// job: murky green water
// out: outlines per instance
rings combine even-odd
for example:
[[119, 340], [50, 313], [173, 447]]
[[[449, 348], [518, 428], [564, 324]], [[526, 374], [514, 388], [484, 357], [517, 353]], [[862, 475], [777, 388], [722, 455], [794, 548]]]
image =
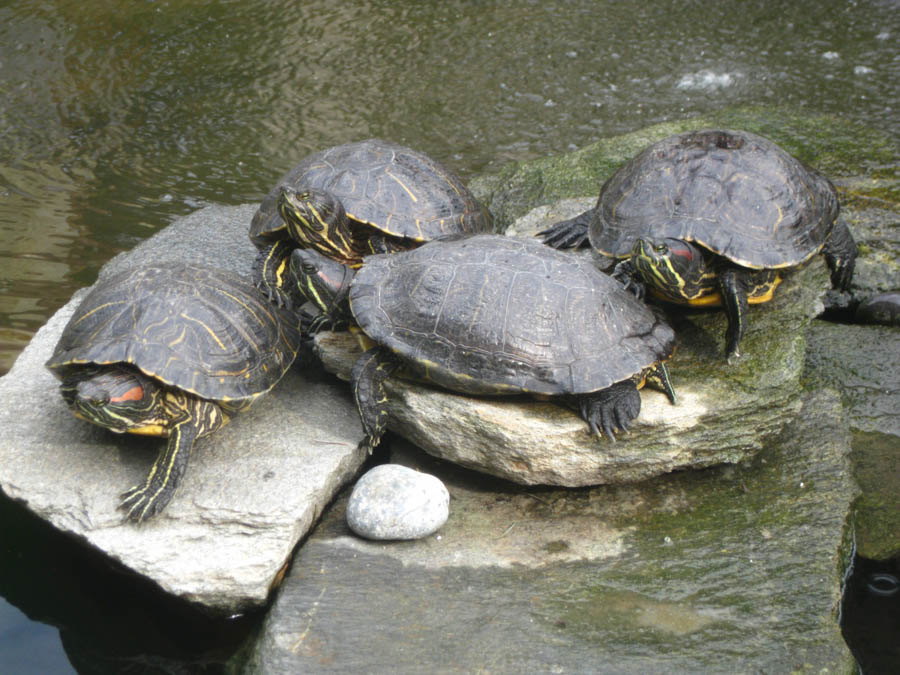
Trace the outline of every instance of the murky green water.
[[235, 204], [258, 200], [284, 170], [310, 151], [351, 140], [379, 135], [426, 151], [468, 177], [516, 160], [563, 152], [606, 136], [722, 107], [751, 104], [795, 106], [844, 115], [893, 134], [900, 133], [900, 13], [895, 1], [699, 2], [567, 2], [448, 0], [441, 2], [277, 2], [273, 0], [139, 2], [51, 0], [0, 1], [0, 374], [6, 371], [31, 335], [77, 288], [92, 283], [102, 263], [182, 215], [211, 202]]
[[796, 105], [849, 116], [889, 131], [900, 129], [900, 15], [895, 2], [643, 2], [307, 2], [179, 0], [129, 3], [19, 0], [0, 4], [0, 372], [5, 372], [30, 335], [79, 287], [91, 283], [101, 263], [181, 215], [210, 202], [235, 204], [259, 199], [284, 170], [310, 151], [375, 134], [423, 149], [469, 176], [506, 162], [565, 151], [601, 137], [720, 107], [751, 103]]

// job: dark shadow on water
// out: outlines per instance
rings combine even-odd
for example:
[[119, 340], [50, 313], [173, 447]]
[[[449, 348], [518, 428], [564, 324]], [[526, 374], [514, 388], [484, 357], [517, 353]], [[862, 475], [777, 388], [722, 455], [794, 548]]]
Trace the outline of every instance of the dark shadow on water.
[[843, 634], [864, 675], [886, 675], [900, 672], [900, 556], [883, 562], [872, 560], [858, 556], [854, 557], [852, 571], [846, 581], [842, 603], [841, 621]]
[[[33, 621], [58, 627], [62, 646], [59, 655], [48, 655], [50, 635], [40, 641], [41, 654], [34, 653], [34, 663], [28, 663], [28, 652], [0, 649], [0, 672], [37, 672], [49, 659], [59, 665], [67, 658], [78, 673], [222, 673], [226, 662], [260, 623], [261, 613], [231, 618], [210, 617], [192, 605], [163, 594], [155, 585], [134, 576], [103, 555], [62, 534], [4, 496], [0, 495], [0, 595]], [[32, 639], [43, 630], [38, 624], [8, 626], [17, 617], [9, 617], [0, 639]]]

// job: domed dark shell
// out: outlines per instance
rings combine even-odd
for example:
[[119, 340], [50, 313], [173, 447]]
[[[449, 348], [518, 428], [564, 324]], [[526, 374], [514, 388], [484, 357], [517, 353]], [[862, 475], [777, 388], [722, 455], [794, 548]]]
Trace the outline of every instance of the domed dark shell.
[[650, 146], [620, 168], [603, 186], [589, 233], [590, 243], [602, 253], [619, 258], [627, 256], [637, 237], [674, 238], [695, 242], [747, 268], [781, 268], [799, 265], [821, 250], [838, 216], [839, 206], [835, 189], [827, 179], [765, 138], [743, 131], [702, 130], [676, 135]]
[[589, 260], [554, 250], [538, 242], [493, 235], [430, 242], [413, 251], [368, 257], [353, 282], [349, 296], [353, 313], [362, 330], [378, 343], [387, 346], [413, 366], [420, 376], [453, 390], [475, 394], [497, 393], [578, 394], [598, 391], [634, 375], [673, 353], [674, 334], [671, 328], [616, 281], [597, 270]]
[[225, 401], [253, 398], [274, 386], [293, 362], [300, 344], [299, 323], [292, 313], [273, 306], [249, 283], [236, 276], [212, 269], [181, 265], [159, 265], [126, 271], [98, 283], [82, 302], [64, 329], [54, 353], [45, 365], [61, 378], [70, 370], [88, 365], [129, 364], [164, 383], [207, 399]]
[[408, 238], [420, 242], [449, 234], [488, 231], [491, 225], [491, 214], [474, 197], [458, 176], [427, 155], [377, 138], [333, 147], [307, 157], [280, 179], [275, 187], [263, 200], [251, 223], [250, 238], [258, 244], [283, 235], [284, 225], [276, 206], [283, 185], [297, 190], [313, 188], [329, 192], [339, 199], [351, 219], [391, 235]]

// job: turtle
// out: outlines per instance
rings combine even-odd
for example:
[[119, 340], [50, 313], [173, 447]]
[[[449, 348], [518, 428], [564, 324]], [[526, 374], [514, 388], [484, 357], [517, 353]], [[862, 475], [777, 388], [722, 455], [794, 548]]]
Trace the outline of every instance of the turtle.
[[120, 505], [129, 521], [141, 522], [161, 512], [172, 497], [184, 473], [195, 440], [219, 429], [235, 413], [245, 409], [280, 380], [294, 361], [300, 345], [299, 321], [291, 312], [272, 306], [250, 281], [236, 275], [195, 265], [162, 264], [138, 267], [115, 274], [95, 284], [69, 320], [46, 366], [59, 380], [62, 397], [78, 418], [120, 432], [168, 437], [145, 481], [124, 493]]
[[296, 249], [291, 256], [291, 270], [306, 297], [334, 319], [337, 314], [354, 323], [373, 345], [362, 354], [352, 368], [351, 383], [366, 435], [360, 445], [371, 451], [384, 432], [387, 416], [384, 381], [396, 371], [458, 393], [480, 396], [522, 394], [556, 397], [579, 411], [592, 433], [615, 439], [615, 431], [624, 431], [639, 413], [642, 400], [637, 390], [647, 382], [665, 392], [674, 405], [676, 396], [664, 361], [674, 352], [675, 334], [663, 318], [587, 259], [551, 249], [537, 241], [490, 234], [436, 240], [411, 251], [369, 256], [357, 271], [308, 249]]
[[296, 247], [312, 248], [343, 263], [358, 266], [366, 254], [407, 249], [440, 236], [490, 231], [492, 224], [491, 214], [472, 194], [457, 175], [427, 155], [403, 146], [377, 138], [335, 146], [308, 156], [282, 177], [261, 203], [251, 222], [250, 237], [259, 250], [254, 275], [260, 287], [277, 304], [290, 306], [292, 302], [284, 277], [291, 251]]
[[620, 261], [612, 273], [641, 297], [646, 289], [663, 301], [699, 306], [724, 306], [728, 320], [725, 353], [730, 363], [740, 356], [740, 342], [747, 326], [747, 305], [769, 301], [785, 270], [801, 266], [821, 251], [831, 271], [831, 284], [838, 290], [849, 289], [858, 250], [847, 224], [841, 217], [836, 190], [828, 179], [766, 138], [741, 130], [702, 129], [672, 136], [649, 146], [615, 172], [604, 184], [595, 207], [571, 219], [555, 224], [537, 235], [556, 248], [579, 246], [586, 238], [595, 250]]

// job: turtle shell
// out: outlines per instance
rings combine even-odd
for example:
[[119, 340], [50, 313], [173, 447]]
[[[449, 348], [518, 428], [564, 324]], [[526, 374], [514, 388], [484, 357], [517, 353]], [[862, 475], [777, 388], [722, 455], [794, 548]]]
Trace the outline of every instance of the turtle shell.
[[740, 265], [751, 268], [781, 268], [799, 265], [820, 251], [838, 217], [839, 207], [836, 192], [829, 180], [765, 138], [743, 131], [702, 130], [673, 136], [652, 145], [621, 167], [603, 186], [589, 231], [590, 244], [602, 253], [618, 258], [627, 257], [637, 237], [674, 238], [694, 242]]
[[298, 321], [288, 312], [272, 305], [249, 283], [234, 275], [212, 269], [181, 265], [159, 265], [126, 271], [97, 283], [78, 307], [66, 326], [52, 356], [45, 365], [61, 379], [72, 370], [89, 365], [129, 364], [165, 384], [207, 399], [222, 401], [251, 399], [273, 387], [294, 361], [300, 342]]
[[251, 223], [250, 238], [259, 245], [274, 238], [287, 237], [286, 229], [277, 208], [278, 199], [283, 185], [295, 189], [317, 189], [329, 192], [340, 200], [350, 219], [390, 235], [421, 242], [450, 234], [487, 231], [491, 225], [491, 215], [474, 197], [458, 176], [428, 156], [409, 148], [377, 139], [371, 139], [333, 147], [308, 156], [280, 179], [274, 189], [264, 198]]
[[473, 394], [524, 392], [549, 395], [590, 393], [626, 379], [670, 355], [674, 346], [674, 331], [616, 281], [597, 270], [587, 258], [556, 251], [538, 242], [493, 235], [476, 236], [431, 242], [408, 252], [368, 256], [349, 290], [352, 312], [361, 329], [371, 338], [403, 357], [418, 375], [447, 388]]

